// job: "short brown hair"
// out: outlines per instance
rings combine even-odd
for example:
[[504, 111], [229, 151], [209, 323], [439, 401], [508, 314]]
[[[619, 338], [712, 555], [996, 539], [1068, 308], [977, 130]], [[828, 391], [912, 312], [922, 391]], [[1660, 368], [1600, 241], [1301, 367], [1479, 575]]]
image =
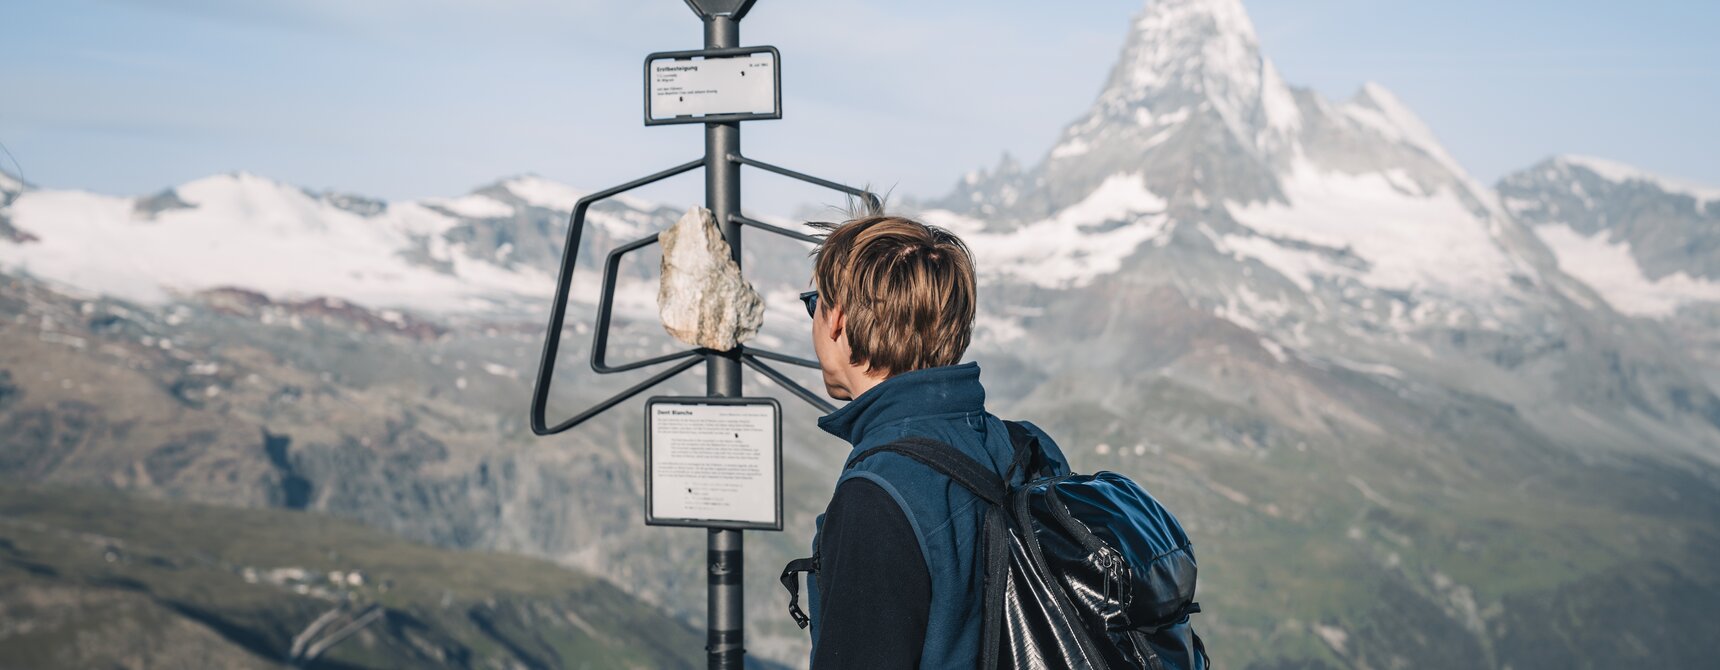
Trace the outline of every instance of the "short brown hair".
[[840, 306], [846, 318], [844, 329], [852, 349], [850, 365], [865, 365], [886, 375], [958, 363], [969, 344], [976, 310], [976, 279], [970, 251], [958, 237], [943, 229], [906, 218], [873, 213], [838, 223], [813, 222], [808, 225], [827, 231], [814, 252], [814, 279], [821, 304]]

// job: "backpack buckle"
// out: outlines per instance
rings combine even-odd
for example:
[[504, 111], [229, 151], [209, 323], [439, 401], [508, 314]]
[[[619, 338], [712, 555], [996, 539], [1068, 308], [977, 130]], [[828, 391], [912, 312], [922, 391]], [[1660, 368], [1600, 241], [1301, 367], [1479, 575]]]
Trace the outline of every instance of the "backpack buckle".
[[780, 577], [780, 581], [790, 595], [788, 610], [791, 617], [800, 629], [805, 629], [809, 626], [810, 618], [799, 605], [800, 580], [799, 573], [806, 573], [816, 574], [819, 570], [819, 557], [816, 555], [811, 557], [792, 560], [786, 565]]

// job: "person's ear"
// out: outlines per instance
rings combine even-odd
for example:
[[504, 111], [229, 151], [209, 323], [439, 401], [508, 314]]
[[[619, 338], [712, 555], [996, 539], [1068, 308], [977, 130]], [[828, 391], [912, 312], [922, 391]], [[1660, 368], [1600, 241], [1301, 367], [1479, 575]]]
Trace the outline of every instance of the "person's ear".
[[821, 307], [826, 313], [829, 330], [825, 334], [832, 342], [840, 339], [844, 331], [845, 325], [845, 317], [841, 309], [837, 306], [833, 304], [828, 304]]

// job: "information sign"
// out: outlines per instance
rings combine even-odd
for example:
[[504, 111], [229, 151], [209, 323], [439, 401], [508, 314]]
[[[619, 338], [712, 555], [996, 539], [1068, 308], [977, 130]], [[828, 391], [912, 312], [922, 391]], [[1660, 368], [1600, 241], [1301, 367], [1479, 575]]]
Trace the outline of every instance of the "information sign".
[[781, 481], [781, 427], [779, 402], [771, 398], [653, 397], [646, 402], [646, 524], [663, 525], [782, 530]]
[[781, 118], [779, 54], [773, 46], [653, 53], [646, 58], [645, 79], [646, 125], [718, 122]]

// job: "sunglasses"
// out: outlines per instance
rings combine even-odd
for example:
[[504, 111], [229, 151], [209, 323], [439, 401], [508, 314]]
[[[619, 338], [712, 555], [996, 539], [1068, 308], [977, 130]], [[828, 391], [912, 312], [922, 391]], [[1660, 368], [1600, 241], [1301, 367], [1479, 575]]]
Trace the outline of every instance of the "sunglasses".
[[816, 318], [818, 291], [814, 290], [801, 293], [799, 297], [806, 306], [809, 317]]

